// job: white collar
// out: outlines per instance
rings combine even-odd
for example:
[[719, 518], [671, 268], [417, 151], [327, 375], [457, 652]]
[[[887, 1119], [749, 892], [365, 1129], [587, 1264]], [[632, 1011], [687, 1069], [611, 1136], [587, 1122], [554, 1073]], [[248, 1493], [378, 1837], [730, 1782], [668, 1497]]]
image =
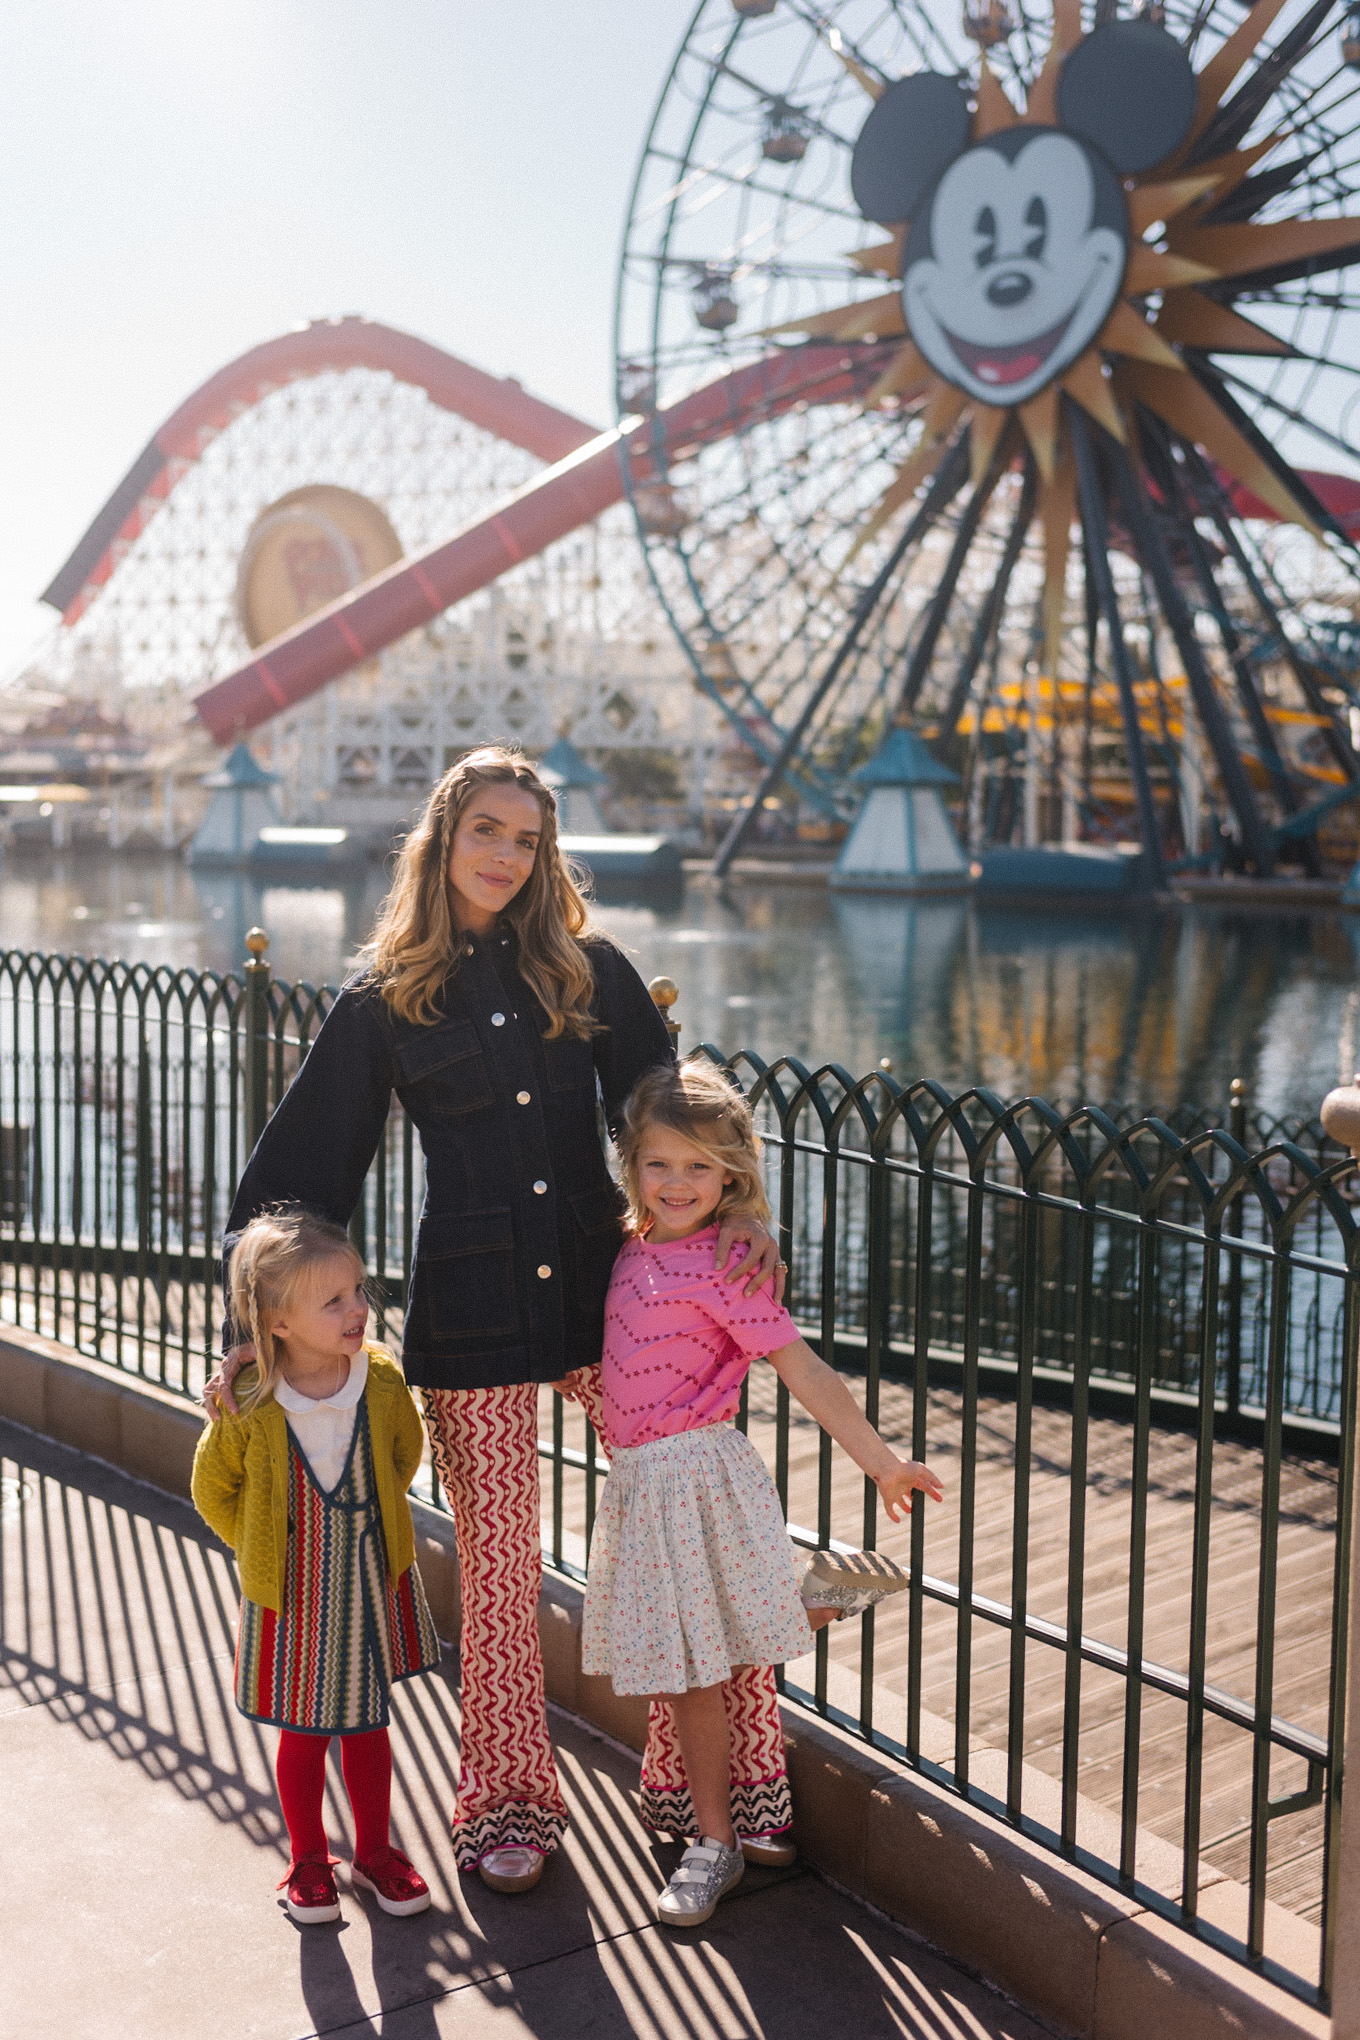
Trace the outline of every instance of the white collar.
[[355, 1407], [364, 1395], [369, 1362], [366, 1348], [351, 1358], [347, 1379], [334, 1395], [321, 1399], [307, 1397], [294, 1390], [281, 1375], [277, 1378], [274, 1390], [275, 1398], [285, 1411], [295, 1414], [306, 1414], [327, 1408], [342, 1411]]

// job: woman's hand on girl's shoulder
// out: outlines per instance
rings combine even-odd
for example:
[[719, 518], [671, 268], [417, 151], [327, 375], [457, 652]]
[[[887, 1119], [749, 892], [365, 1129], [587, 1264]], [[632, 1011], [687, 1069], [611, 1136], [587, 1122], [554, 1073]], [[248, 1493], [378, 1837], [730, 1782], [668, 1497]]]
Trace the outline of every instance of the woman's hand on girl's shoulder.
[[201, 1397], [201, 1401], [210, 1421], [215, 1423], [225, 1414], [235, 1416], [240, 1414], [233, 1392], [233, 1385], [243, 1368], [256, 1361], [256, 1350], [253, 1343], [247, 1342], [232, 1347], [224, 1354], [218, 1368], [205, 1384]]
[[[777, 1242], [758, 1221], [748, 1218], [732, 1218], [721, 1223], [715, 1248], [715, 1265], [729, 1284], [749, 1275], [744, 1294], [751, 1298], [768, 1282], [771, 1286], [771, 1293], [776, 1304], [782, 1304], [788, 1268], [780, 1257]], [[742, 1259], [732, 1269], [727, 1266], [734, 1247], [740, 1243], [748, 1249]]]

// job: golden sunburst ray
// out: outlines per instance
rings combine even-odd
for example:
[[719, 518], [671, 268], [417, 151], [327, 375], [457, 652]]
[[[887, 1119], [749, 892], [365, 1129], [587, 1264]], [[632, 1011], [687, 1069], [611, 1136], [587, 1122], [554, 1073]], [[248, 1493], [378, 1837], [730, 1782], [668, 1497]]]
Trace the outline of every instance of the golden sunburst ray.
[[1281, 481], [1275, 469], [1256, 451], [1197, 379], [1181, 370], [1174, 373], [1145, 362], [1125, 362], [1118, 373], [1125, 389], [1190, 443], [1200, 445], [1221, 468], [1246, 487], [1285, 521], [1299, 524], [1317, 536], [1321, 535], [1314, 520]]
[[1007, 96], [983, 56], [981, 63], [972, 133], [975, 140], [1013, 128], [1021, 123], [1021, 116]]
[[913, 343], [908, 342], [896, 351], [888, 367], [870, 388], [865, 399], [866, 407], [872, 407], [891, 397], [907, 401], [916, 396], [929, 393], [941, 383]]
[[971, 414], [969, 424], [970, 479], [975, 490], [982, 484], [1002, 436], [1011, 421], [1012, 413], [990, 406], [977, 406]]
[[922, 414], [922, 429], [912, 452], [902, 464], [866, 523], [857, 534], [846, 559], [847, 565], [865, 545], [871, 541], [902, 505], [911, 500], [923, 479], [935, 470], [946, 441], [966, 409], [968, 400], [964, 393], [935, 377], [935, 386]]
[[905, 334], [907, 329], [899, 292], [894, 291], [881, 296], [796, 319], [763, 330], [759, 337], [771, 338], [793, 333], [844, 340], [886, 337]]
[[1050, 384], [1018, 409], [1017, 413], [1043, 482], [1051, 482], [1055, 476], [1058, 453], [1059, 409], [1057, 384]]
[[1140, 239], [1159, 222], [1168, 223], [1175, 219], [1223, 181], [1217, 172], [1202, 172], [1167, 182], [1146, 184], [1137, 188], [1128, 195], [1128, 210], [1132, 232]]
[[1227, 91], [1285, 5], [1287, 0], [1256, 0], [1244, 19], [1224, 42], [1199, 75], [1196, 114], [1184, 147], [1191, 147], [1218, 109]]
[[1217, 303], [1196, 289], [1175, 289], [1165, 294], [1154, 331], [1170, 342], [1199, 351], [1290, 357], [1296, 353], [1294, 347], [1228, 307]]
[[852, 265], [862, 273], [900, 279], [906, 229], [901, 229], [888, 241], [850, 254], [848, 258]]
[[1122, 444], [1127, 442], [1126, 425], [1099, 356], [1094, 349], [1087, 349], [1059, 379], [1061, 388], [1109, 433]]

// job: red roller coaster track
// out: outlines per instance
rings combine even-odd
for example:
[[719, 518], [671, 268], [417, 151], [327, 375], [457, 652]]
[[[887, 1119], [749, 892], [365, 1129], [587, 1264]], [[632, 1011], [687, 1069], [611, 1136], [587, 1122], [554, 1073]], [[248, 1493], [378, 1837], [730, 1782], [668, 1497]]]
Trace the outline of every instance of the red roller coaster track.
[[[736, 432], [752, 419], [804, 403], [831, 403], [862, 396], [882, 367], [878, 349], [861, 349], [852, 362], [837, 343], [808, 343], [723, 376], [627, 431], [603, 432], [411, 335], [359, 318], [317, 322], [249, 351], [211, 377], [164, 423], [94, 520], [43, 596], [72, 625], [111, 576], [121, 557], [208, 443], [244, 410], [286, 382], [355, 366], [380, 369], [425, 390], [433, 402], [553, 465], [495, 510], [449, 540], [403, 560], [263, 647], [251, 660], [197, 696], [194, 709], [216, 740], [225, 744], [306, 698], [360, 662], [595, 518], [625, 494], [625, 462], [639, 482], [652, 472], [652, 456], [663, 449], [669, 461]], [[1310, 470], [1303, 477], [1353, 538], [1360, 536], [1360, 481]], [[1273, 518], [1273, 513], [1238, 487], [1234, 505], [1242, 516]]]
[[316, 322], [256, 347], [212, 375], [164, 422], [99, 512], [41, 598], [62, 611], [64, 624], [73, 624], [113, 573], [124, 550], [136, 539], [204, 448], [242, 412], [288, 382], [358, 367], [387, 371], [398, 380], [424, 389], [434, 403], [547, 462], [557, 462], [596, 436], [598, 429], [526, 393], [515, 380], [495, 378], [429, 343], [376, 322], [355, 317]]
[[828, 403], [861, 396], [883, 367], [879, 349], [851, 362], [840, 345], [816, 344], [780, 353], [724, 376], [633, 428], [602, 433], [533, 480], [496, 510], [449, 540], [403, 560], [274, 640], [243, 666], [196, 697], [194, 707], [216, 740], [225, 744], [295, 704], [343, 673], [599, 515], [625, 494], [624, 463], [631, 462], [635, 479], [646, 481], [659, 440], [671, 460], [735, 432], [754, 415], [770, 415], [800, 402]]

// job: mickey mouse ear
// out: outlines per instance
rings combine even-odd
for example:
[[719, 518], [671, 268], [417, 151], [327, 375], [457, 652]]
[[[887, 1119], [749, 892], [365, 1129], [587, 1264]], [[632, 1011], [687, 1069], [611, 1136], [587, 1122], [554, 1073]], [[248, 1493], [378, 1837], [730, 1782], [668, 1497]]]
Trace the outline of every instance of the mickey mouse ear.
[[925, 71], [896, 81], [881, 94], [865, 122], [853, 152], [850, 183], [856, 205], [868, 219], [887, 225], [911, 218], [937, 176], [968, 145], [971, 123], [961, 80]]
[[1097, 148], [1120, 173], [1139, 173], [1162, 161], [1187, 135], [1196, 109], [1197, 87], [1188, 55], [1169, 33], [1147, 21], [1127, 20], [1107, 24], [1088, 35], [1063, 62], [1058, 84], [1057, 105], [1059, 124]]

